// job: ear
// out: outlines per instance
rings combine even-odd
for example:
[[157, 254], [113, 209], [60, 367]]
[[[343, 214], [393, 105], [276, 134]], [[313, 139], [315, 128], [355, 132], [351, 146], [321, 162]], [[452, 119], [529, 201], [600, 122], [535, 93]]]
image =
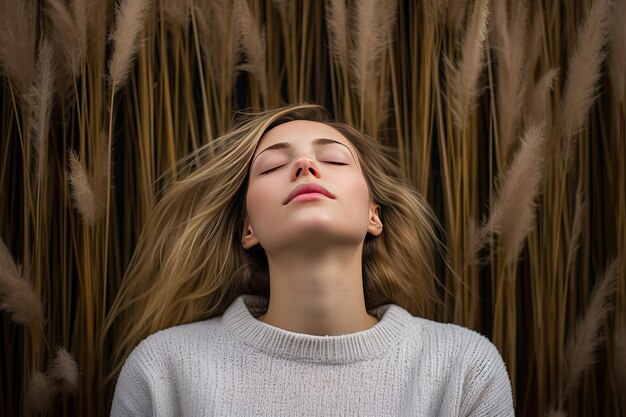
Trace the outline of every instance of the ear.
[[377, 236], [381, 234], [383, 229], [383, 225], [380, 216], [380, 206], [374, 203], [370, 203], [370, 219], [368, 225], [368, 232], [373, 235]]
[[243, 230], [244, 229], [242, 236], [242, 247], [247, 250], [259, 243], [257, 238], [250, 223], [247, 214], [244, 220]]

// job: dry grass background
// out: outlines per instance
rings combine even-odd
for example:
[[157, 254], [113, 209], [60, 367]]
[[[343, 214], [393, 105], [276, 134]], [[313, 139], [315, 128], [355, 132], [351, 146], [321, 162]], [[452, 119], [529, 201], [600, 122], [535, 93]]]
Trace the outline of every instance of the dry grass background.
[[475, 0], [374, 1], [146, 0], [97, 1], [93, 0], [0, 0], [0, 297], [2, 337], [0, 407], [1, 415], [107, 415], [114, 386], [102, 384], [113, 339], [98, 346], [101, 326], [159, 188], [177, 160], [228, 130], [237, 109], [307, 101], [326, 105], [335, 116], [398, 148], [398, 165], [434, 207], [444, 225], [450, 268], [440, 267], [445, 307], [432, 318], [456, 322], [484, 333], [499, 347], [512, 379], [517, 415], [617, 416], [626, 414], [626, 0], [539, 1]]

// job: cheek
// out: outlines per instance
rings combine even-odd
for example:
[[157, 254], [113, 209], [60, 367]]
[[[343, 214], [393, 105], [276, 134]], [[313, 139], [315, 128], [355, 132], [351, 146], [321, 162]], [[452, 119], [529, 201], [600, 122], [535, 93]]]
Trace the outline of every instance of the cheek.
[[355, 209], [365, 208], [366, 212], [369, 205], [369, 189], [366, 180], [362, 175], [356, 175], [350, 178], [344, 185], [343, 189], [344, 189], [346, 201]]
[[252, 184], [248, 189], [246, 199], [246, 208], [251, 221], [254, 224], [259, 224], [258, 219], [267, 219], [272, 213], [277, 202], [280, 204], [279, 197], [274, 187], [263, 186], [262, 184]]

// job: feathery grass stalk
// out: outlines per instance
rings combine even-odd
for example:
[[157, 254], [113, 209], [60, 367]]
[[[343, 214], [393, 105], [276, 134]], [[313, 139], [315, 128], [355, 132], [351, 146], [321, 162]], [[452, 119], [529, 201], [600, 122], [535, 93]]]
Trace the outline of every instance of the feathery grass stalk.
[[565, 379], [563, 403], [578, 385], [583, 372], [591, 366], [596, 360], [594, 353], [600, 343], [598, 333], [602, 324], [612, 309], [611, 298], [615, 290], [618, 268], [617, 260], [613, 260], [607, 267], [602, 276], [597, 282], [586, 312], [578, 324], [575, 331], [568, 340], [566, 348]]
[[0, 67], [15, 88], [19, 97], [23, 97], [31, 85], [34, 74], [35, 64], [35, 56], [37, 44], [36, 31], [36, 14], [37, 2], [26, 0], [24, 1], [3, 1], [0, 5]]
[[86, 169], [79, 159], [75, 152], [70, 150], [69, 153], [70, 169], [67, 175], [72, 186], [72, 193], [76, 206], [84, 220], [86, 224], [92, 225], [94, 223], [96, 215], [96, 198], [91, 186]]
[[469, 22], [462, 36], [462, 41], [459, 49], [462, 53], [462, 57], [457, 67], [448, 61], [445, 61], [450, 69], [449, 81], [451, 86], [448, 90], [450, 107], [454, 122], [457, 127], [463, 130], [470, 114], [476, 106], [476, 99], [478, 95], [478, 80], [484, 64], [484, 46], [487, 35], [487, 26], [489, 15], [489, 8], [490, 0], [478, 0], [474, 5]]
[[325, 3], [325, 7], [327, 16], [327, 31], [330, 44], [329, 48], [332, 55], [332, 69], [331, 73], [332, 93], [334, 98], [336, 94], [343, 100], [334, 99], [334, 107], [340, 111], [343, 119], [349, 123], [353, 123], [353, 119], [351, 111], [352, 107], [349, 72], [350, 66], [350, 57], [349, 53], [351, 42], [348, 29], [348, 15], [347, 6], [345, 0], [330, 0]]
[[614, 0], [610, 12], [610, 23], [608, 67], [612, 83], [611, 94], [615, 96], [615, 101], [618, 105], [622, 103], [626, 100], [626, 59], [623, 58], [626, 56], [626, 24], [626, 1], [622, 0]]
[[[48, 230], [45, 226], [50, 212], [48, 203], [49, 189], [46, 185], [48, 168], [48, 145], [50, 118], [52, 110], [54, 89], [53, 84], [53, 57], [52, 47], [43, 35], [39, 42], [38, 55], [33, 84], [30, 88], [26, 98], [30, 111], [30, 129], [28, 142], [32, 143], [35, 151], [36, 159], [34, 178], [35, 184], [30, 184], [28, 188], [36, 190], [34, 205], [28, 209], [34, 213], [34, 228], [33, 269], [28, 271], [27, 275], [32, 282], [34, 292], [37, 297], [43, 297], [45, 283], [44, 279], [48, 274], [46, 266], [48, 262], [44, 248], [45, 242], [49, 241]], [[37, 368], [41, 365], [42, 343], [47, 343], [44, 333], [42, 323], [42, 331], [33, 333], [31, 339], [31, 349], [32, 367]], [[30, 183], [32, 173], [28, 173], [25, 180]]]
[[381, 120], [380, 104], [385, 102], [382, 93], [374, 94], [374, 86], [384, 85], [382, 67], [384, 55], [390, 40], [391, 28], [396, 19], [397, 7], [397, 1], [390, 1], [384, 2], [382, 7], [376, 7], [382, 5], [372, 0], [361, 0], [355, 4], [352, 20], [354, 24], [355, 35], [354, 42], [354, 52], [350, 55], [353, 75], [353, 87], [360, 101], [359, 118], [359, 128], [366, 131], [375, 137]]
[[111, 96], [109, 110], [108, 132], [107, 183], [107, 195], [105, 213], [106, 219], [104, 229], [105, 234], [104, 249], [104, 272], [103, 277], [104, 289], [106, 287], [108, 268], [108, 255], [111, 179], [111, 163], [113, 118], [115, 98], [115, 93], [127, 79], [131, 64], [139, 47], [140, 39], [139, 37], [149, 10], [149, 0], [123, 0], [116, 9], [116, 19], [109, 37], [115, 47], [109, 65], [109, 81]]
[[260, 90], [263, 103], [267, 102], [268, 93], [267, 88], [266, 59], [265, 28], [259, 28], [254, 17], [251, 12], [246, 0], [234, 0], [233, 7], [233, 12], [237, 20], [239, 31], [240, 41], [248, 63], [239, 67], [248, 71], [254, 75], [257, 81], [257, 85]]
[[517, 374], [515, 360], [516, 356], [517, 308], [516, 302], [517, 276], [516, 264], [528, 232], [534, 227], [535, 209], [534, 203], [542, 176], [542, 170], [545, 148], [545, 122], [532, 127], [526, 132], [520, 148], [511, 165], [504, 175], [498, 187], [498, 195], [486, 226], [487, 231], [499, 233], [503, 252], [498, 261], [498, 273], [495, 290], [494, 335], [494, 343], [504, 350], [503, 355], [507, 361], [512, 384], [515, 388]]
[[523, 91], [523, 64], [526, 49], [525, 40], [526, 6], [526, 0], [518, 1], [512, 18], [510, 18], [503, 0], [495, 0], [493, 4], [494, 12], [493, 29], [494, 39], [494, 47], [497, 59], [497, 70], [498, 78], [497, 99], [498, 133], [496, 142], [499, 146], [500, 152], [498, 156], [500, 166], [503, 166], [508, 159], [510, 149], [518, 130], [519, 117], [522, 105]]
[[9, 251], [1, 238], [0, 240], [0, 310], [7, 310], [14, 321], [27, 327], [32, 331], [43, 331], [43, 310], [42, 305], [37, 296], [34, 292], [31, 283], [26, 280], [22, 277], [22, 268], [14, 263]]
[[73, 14], [67, 5], [62, 0], [46, 0], [46, 11], [50, 25], [50, 30], [53, 35], [53, 40], [56, 45], [56, 49], [64, 57], [63, 61], [72, 76], [76, 77], [80, 71], [82, 62], [86, 52], [86, 24], [84, 16], [85, 10], [85, 5], [77, 1], [73, 2], [75, 8]]

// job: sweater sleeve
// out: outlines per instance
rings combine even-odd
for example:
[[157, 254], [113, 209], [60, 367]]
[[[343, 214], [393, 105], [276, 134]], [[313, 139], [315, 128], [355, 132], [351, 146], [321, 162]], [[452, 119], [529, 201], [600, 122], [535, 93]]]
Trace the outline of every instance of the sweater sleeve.
[[147, 417], [153, 415], [152, 402], [152, 396], [148, 377], [142, 369], [140, 357], [138, 349], [134, 349], [130, 354], [120, 372], [115, 389], [111, 410], [110, 417], [140, 417], [138, 416]]
[[511, 383], [505, 364], [497, 348], [486, 337], [482, 336], [482, 341], [479, 345], [483, 354], [477, 359], [472, 372], [468, 374], [461, 406], [461, 416], [472, 417], [503, 416], [509, 417], [515, 415], [513, 403]]

